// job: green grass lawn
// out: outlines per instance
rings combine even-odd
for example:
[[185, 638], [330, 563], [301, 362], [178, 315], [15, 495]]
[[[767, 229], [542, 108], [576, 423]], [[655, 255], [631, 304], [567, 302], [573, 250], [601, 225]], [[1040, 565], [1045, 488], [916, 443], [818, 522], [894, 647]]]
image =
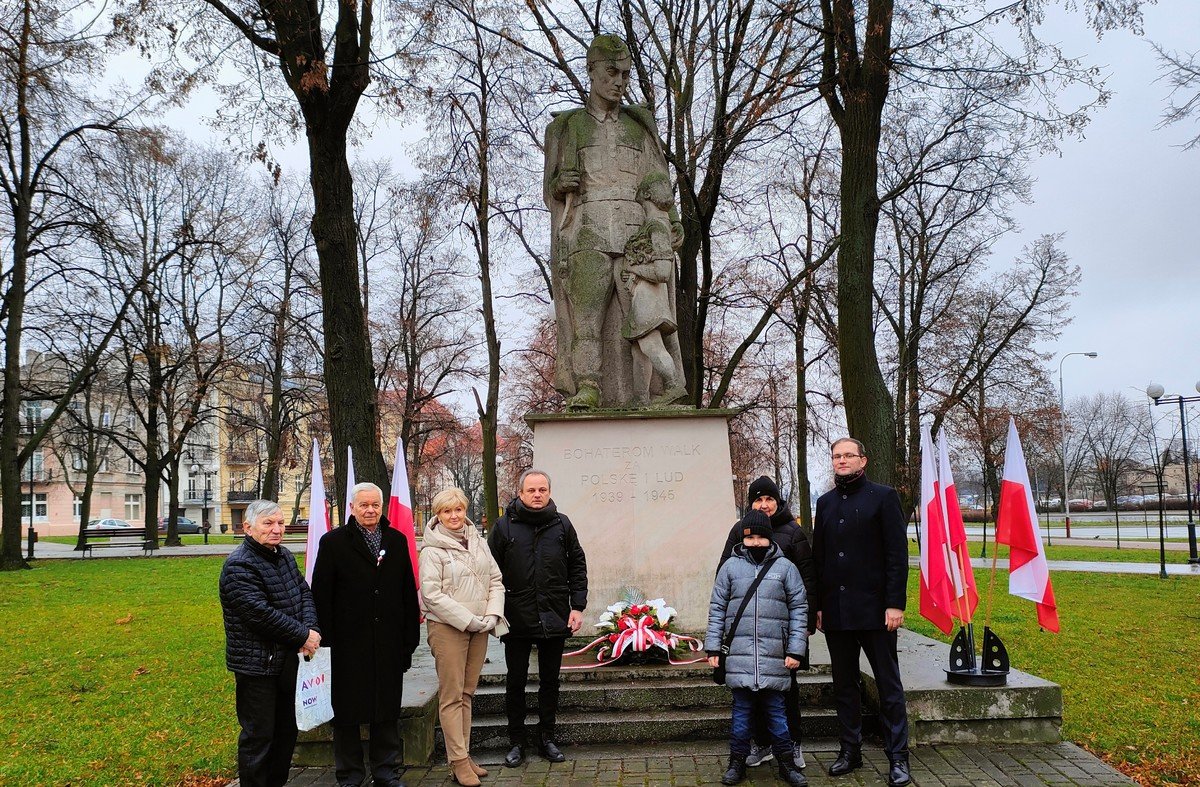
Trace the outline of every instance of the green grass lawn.
[[[1160, 563], [1160, 554], [1155, 541], [1156, 548], [1150, 549], [1129, 547], [1120, 549], [1113, 547], [1094, 547], [1073, 544], [1067, 545], [1052, 544], [1045, 549], [1048, 560], [1060, 560], [1141, 563]], [[1188, 551], [1167, 549], [1166, 554], [1166, 563], [1186, 564], [1188, 560]], [[997, 552], [994, 542], [988, 544], [987, 559], [992, 560], [994, 550], [998, 559], [1007, 559], [1009, 551], [1007, 545], [1000, 545]], [[971, 542], [970, 547], [970, 555], [974, 558], [979, 558], [982, 546], [981, 542]], [[919, 554], [917, 542], [909, 538], [909, 554], [915, 556]]]
[[[8, 669], [0, 676], [0, 695], [6, 700], [0, 728], [0, 785], [176, 785], [202, 776], [233, 777], [237, 729], [233, 706], [233, 680], [224, 668], [224, 641], [216, 586], [223, 557], [160, 560], [139, 558], [40, 562], [33, 571], [0, 573], [0, 626], [7, 634]], [[1183, 783], [1183, 774], [1200, 779], [1200, 680], [1200, 638], [1197, 634], [1200, 582], [1193, 578], [1057, 573], [1053, 578], [1063, 629], [1059, 636], [1039, 631], [1032, 604], [1006, 594], [1006, 576], [997, 574], [993, 626], [1004, 639], [1016, 667], [1060, 683], [1064, 691], [1064, 733], [1153, 784]], [[917, 572], [910, 572], [910, 627], [948, 641], [916, 614]], [[980, 571], [978, 581], [985, 590], [989, 577]]]
[[[1059, 611], [1061, 634], [1039, 630], [1034, 604], [1007, 594], [1007, 573], [997, 571], [990, 624], [1006, 644], [1014, 667], [1061, 684], [1064, 698], [1064, 737], [1082, 744], [1148, 785], [1200, 784], [1200, 612], [1200, 581], [1194, 578], [1057, 572], [1051, 576]], [[918, 574], [910, 570], [907, 627], [946, 643], [950, 641], [917, 613]], [[975, 572], [982, 597], [976, 619], [978, 641], [982, 637], [990, 572]]]

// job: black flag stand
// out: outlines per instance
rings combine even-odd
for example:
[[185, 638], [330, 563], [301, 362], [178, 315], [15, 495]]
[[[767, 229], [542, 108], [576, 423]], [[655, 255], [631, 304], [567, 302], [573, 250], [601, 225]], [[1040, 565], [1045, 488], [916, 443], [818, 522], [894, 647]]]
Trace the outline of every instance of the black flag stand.
[[961, 627], [951, 644], [949, 658], [950, 667], [945, 670], [948, 682], [953, 684], [975, 686], [1002, 686], [1006, 684], [1010, 665], [1008, 654], [1001, 640], [989, 627], [985, 626], [984, 631], [982, 660], [977, 661], [975, 650], [973, 622]]

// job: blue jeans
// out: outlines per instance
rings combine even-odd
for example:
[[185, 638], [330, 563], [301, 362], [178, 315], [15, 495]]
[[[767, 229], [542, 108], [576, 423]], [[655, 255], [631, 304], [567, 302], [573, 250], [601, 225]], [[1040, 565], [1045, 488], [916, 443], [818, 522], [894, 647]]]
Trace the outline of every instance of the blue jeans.
[[788, 728], [785, 706], [785, 693], [777, 690], [763, 689], [757, 691], [745, 688], [733, 688], [732, 692], [733, 698], [730, 750], [732, 755], [744, 757], [750, 753], [751, 747], [752, 725], [751, 721], [756, 709], [766, 721], [768, 733], [772, 742], [772, 749], [777, 756], [791, 756], [792, 744]]

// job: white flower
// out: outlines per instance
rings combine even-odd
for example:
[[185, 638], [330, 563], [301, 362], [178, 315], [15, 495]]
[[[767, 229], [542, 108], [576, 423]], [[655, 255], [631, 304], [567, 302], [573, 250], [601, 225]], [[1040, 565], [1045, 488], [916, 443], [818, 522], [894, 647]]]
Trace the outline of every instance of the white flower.
[[606, 611], [601, 614], [599, 619], [602, 625], [611, 622], [614, 617], [614, 613], [611, 611]]
[[666, 627], [671, 619], [676, 615], [676, 611], [673, 607], [666, 606], [664, 601], [664, 605], [657, 607], [657, 615], [659, 626]]
[[656, 610], [667, 605], [663, 598], [659, 598], [657, 599], [649, 600], [644, 602], [644, 604]]
[[617, 602], [607, 607], [607, 611], [611, 613], [618, 614], [623, 613], [626, 609], [628, 605], [624, 602]]

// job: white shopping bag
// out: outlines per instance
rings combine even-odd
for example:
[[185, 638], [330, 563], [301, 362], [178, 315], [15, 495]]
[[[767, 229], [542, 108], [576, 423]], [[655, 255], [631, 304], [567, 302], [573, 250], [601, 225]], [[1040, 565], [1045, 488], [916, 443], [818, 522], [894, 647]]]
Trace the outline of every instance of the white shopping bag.
[[297, 728], [302, 731], [307, 731], [331, 720], [334, 716], [331, 699], [331, 652], [329, 647], [320, 647], [311, 658], [301, 657], [297, 678], [295, 701], [295, 711]]

